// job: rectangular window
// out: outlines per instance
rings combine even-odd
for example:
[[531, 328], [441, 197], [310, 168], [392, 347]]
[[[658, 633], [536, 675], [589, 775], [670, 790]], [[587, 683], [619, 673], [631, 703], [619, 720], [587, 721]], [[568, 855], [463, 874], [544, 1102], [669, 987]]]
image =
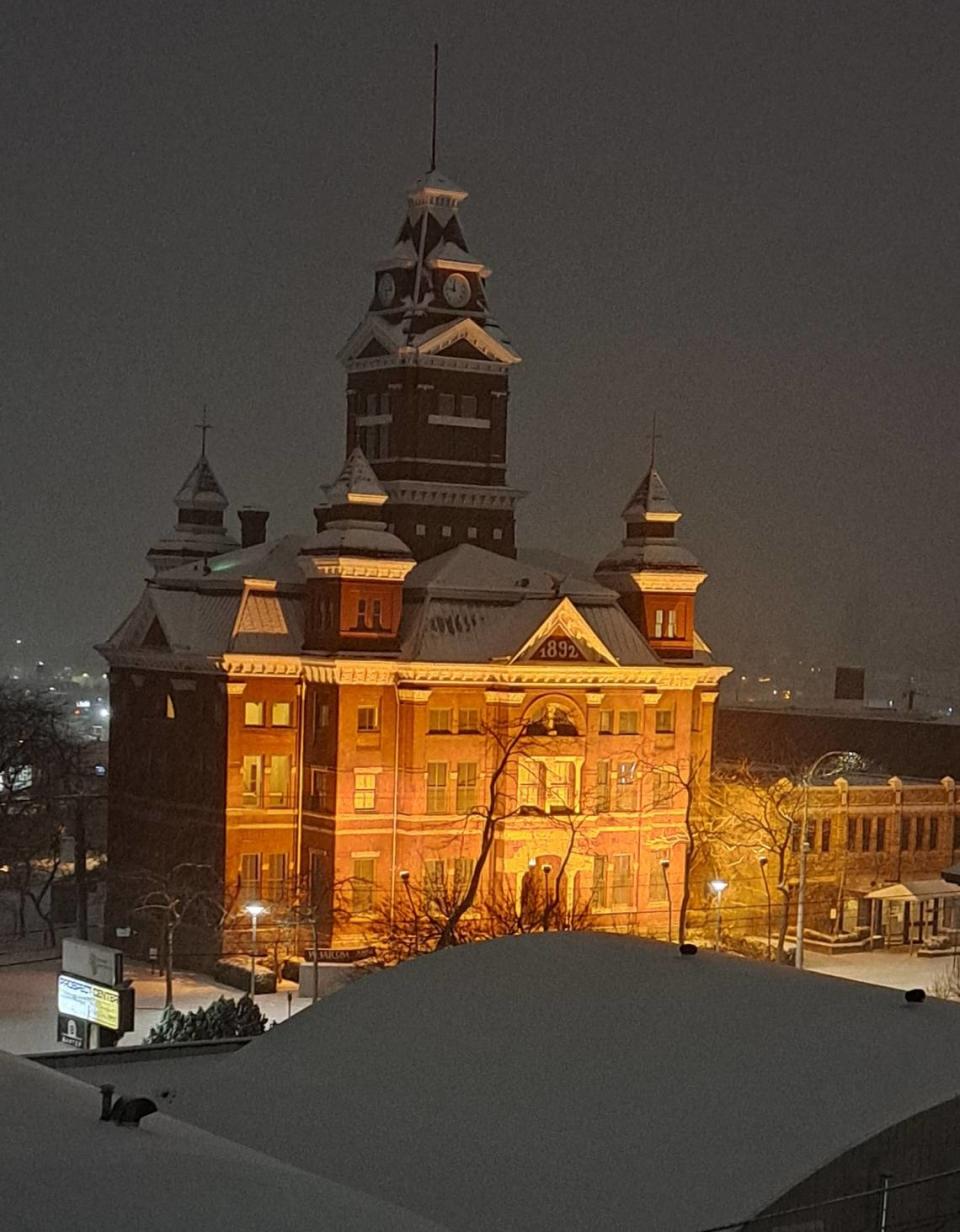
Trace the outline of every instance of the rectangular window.
[[856, 850], [856, 841], [858, 826], [858, 818], [851, 816], [847, 822], [847, 841], [846, 845], [848, 853]]
[[691, 727], [693, 731], [702, 731], [703, 710], [702, 697], [700, 693], [694, 691], [691, 701]]
[[374, 705], [359, 706], [357, 712], [357, 733], [370, 733], [379, 731], [379, 724], [378, 707]]
[[373, 772], [356, 770], [354, 774], [354, 811], [374, 811], [376, 802], [376, 785], [377, 775]]
[[877, 816], [875, 826], [875, 851], [882, 852], [886, 850], [886, 818]]
[[472, 541], [476, 540], [478, 536], [478, 531], [476, 527], [471, 526], [467, 528], [467, 538]]
[[454, 861], [453, 888], [455, 898], [459, 901], [467, 891], [474, 869], [474, 859], [467, 857], [457, 857]]
[[373, 908], [374, 904], [376, 870], [376, 859], [367, 857], [353, 859], [353, 873], [351, 881], [351, 910], [353, 914], [361, 914], [370, 912]]
[[318, 731], [328, 727], [330, 720], [330, 707], [328, 703], [322, 700], [319, 695], [314, 695], [314, 730]]
[[454, 416], [456, 413], [456, 399], [453, 394], [445, 393], [439, 393], [437, 403], [437, 414], [445, 416]]
[[928, 849], [932, 851], [938, 847], [939, 837], [939, 820], [937, 816], [931, 816], [929, 819], [928, 836]]
[[314, 850], [310, 851], [309, 867], [311, 903], [316, 906], [324, 902], [327, 898], [329, 890], [328, 880], [326, 876], [324, 852]]
[[240, 865], [240, 895], [243, 900], [249, 901], [260, 897], [260, 872], [261, 858], [259, 853], [246, 853], [241, 856]]
[[415, 528], [415, 532], [418, 537], [422, 537], [426, 535], [426, 528], [425, 524], [416, 524]]
[[922, 850], [924, 842], [925, 828], [925, 819], [921, 816], [915, 817], [914, 850]]
[[168, 719], [175, 719], [176, 715], [176, 710], [174, 700], [171, 694], [166, 694], [165, 711], [165, 717]]
[[519, 765], [518, 774], [517, 802], [519, 807], [542, 807], [543, 793], [545, 781], [545, 769], [543, 763], [526, 760], [522, 760]]
[[428, 733], [437, 734], [451, 733], [453, 729], [452, 724], [452, 710], [448, 708], [441, 708], [435, 709], [431, 708], [428, 712]]
[[477, 733], [480, 729], [480, 719], [479, 710], [474, 708], [461, 708], [458, 713], [458, 732], [462, 734], [467, 733]]
[[820, 851], [823, 853], [829, 853], [831, 840], [832, 822], [830, 818], [823, 818], [820, 824]]
[[473, 395], [463, 395], [460, 399], [459, 413], [461, 417], [468, 418], [477, 418], [477, 397]]
[[656, 609], [654, 619], [654, 638], [662, 638], [664, 635], [664, 621], [665, 613], [664, 609]]
[[632, 907], [633, 903], [633, 888], [632, 859], [629, 854], [618, 854], [613, 856], [613, 863], [611, 893], [612, 906], [616, 908]]
[[271, 901], [282, 901], [286, 896], [287, 862], [287, 854], [283, 852], [271, 853], [266, 856], [264, 873], [263, 894], [265, 898]]
[[264, 703], [261, 701], [246, 701], [244, 704], [244, 725], [259, 727], [264, 725]]
[[862, 852], [868, 852], [871, 847], [871, 819], [867, 816], [861, 817], [861, 831], [860, 848]]
[[667, 610], [666, 638], [673, 639], [679, 636], [678, 631], [677, 610], [672, 608]]
[[619, 712], [618, 719], [618, 732], [622, 735], [633, 735], [638, 734], [639, 730], [638, 711], [634, 710], [625, 710]]
[[551, 813], [568, 813], [576, 810], [576, 765], [571, 761], [550, 760], [546, 763], [547, 775], [547, 787], [546, 810]]
[[260, 806], [262, 802], [263, 780], [263, 758], [260, 754], [253, 756], [244, 756], [242, 766], [243, 804], [247, 806]]
[[900, 825], [900, 850], [905, 851], [909, 849], [909, 835], [910, 831], [908, 818], [901, 818]]
[[440, 814], [447, 811], [447, 799], [448, 765], [444, 762], [428, 762], [426, 767], [427, 771], [427, 798], [426, 811], [430, 814]]
[[599, 734], [612, 734], [614, 730], [614, 711], [609, 709], [599, 711], [598, 717], [599, 723]]
[[368, 393], [366, 396], [366, 415], [376, 415], [378, 412], [378, 393]]
[[960, 850], [960, 814], [954, 814], [953, 821], [953, 836], [952, 840], [953, 850]]
[[494, 528], [492, 531], [492, 538], [497, 541], [502, 540], [503, 536], [503, 530], [500, 528]]
[[609, 759], [598, 760], [597, 767], [596, 808], [599, 813], [609, 810], [611, 801], [611, 778], [610, 773], [611, 765]]
[[653, 796], [653, 808], [665, 808], [671, 805], [674, 794], [674, 782], [671, 772], [657, 769], [654, 773]]
[[267, 802], [270, 807], [288, 807], [291, 802], [291, 790], [292, 758], [288, 755], [274, 755], [270, 757], [268, 768]]
[[277, 727], [287, 727], [291, 726], [292, 718], [292, 711], [291, 702], [273, 702], [271, 709], [271, 725]]
[[655, 713], [655, 730], [657, 734], [672, 734], [674, 731], [674, 710], [672, 706], [670, 707], [658, 708]]
[[313, 767], [310, 771], [310, 803], [312, 808], [321, 812], [334, 812], [336, 772], [330, 769]]
[[477, 788], [478, 784], [477, 763], [461, 763], [457, 765], [456, 805], [457, 813], [466, 814], [476, 806], [478, 798]]
[[423, 861], [423, 895], [427, 906], [442, 905], [445, 895], [445, 867], [443, 859], [429, 859]]
[[591, 907], [606, 907], [608, 903], [607, 870], [607, 856], [599, 855], [593, 858], [593, 878], [591, 898]]

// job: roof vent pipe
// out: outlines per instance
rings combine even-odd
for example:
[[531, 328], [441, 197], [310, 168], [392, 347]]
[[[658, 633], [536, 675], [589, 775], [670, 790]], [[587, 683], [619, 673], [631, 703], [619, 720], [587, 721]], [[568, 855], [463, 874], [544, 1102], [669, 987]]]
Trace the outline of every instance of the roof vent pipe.
[[268, 511], [260, 508], [247, 506], [239, 509], [238, 514], [241, 525], [241, 547], [245, 548], [259, 544], [264, 543], [266, 539], [266, 528], [269, 515]]

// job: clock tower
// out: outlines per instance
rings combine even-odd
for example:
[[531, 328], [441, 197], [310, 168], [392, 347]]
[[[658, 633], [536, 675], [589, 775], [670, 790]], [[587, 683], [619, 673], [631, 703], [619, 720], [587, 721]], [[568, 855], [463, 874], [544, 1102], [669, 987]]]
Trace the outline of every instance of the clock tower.
[[468, 194], [433, 169], [409, 190], [407, 212], [392, 252], [375, 267], [371, 299], [365, 316], [339, 355], [347, 371], [347, 453], [359, 446], [388, 494], [391, 529], [421, 561], [465, 542], [511, 557], [516, 556], [514, 509], [522, 494], [506, 484], [506, 454], [509, 368], [521, 360], [491, 314], [485, 289], [490, 270], [468, 251], [457, 211]]

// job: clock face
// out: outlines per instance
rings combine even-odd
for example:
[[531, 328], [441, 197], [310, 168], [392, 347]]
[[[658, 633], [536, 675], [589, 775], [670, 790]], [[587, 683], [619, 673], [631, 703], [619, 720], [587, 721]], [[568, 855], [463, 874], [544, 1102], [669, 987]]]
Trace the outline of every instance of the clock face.
[[471, 288], [469, 280], [461, 273], [450, 273], [443, 283], [443, 294], [446, 301], [452, 308], [461, 308], [467, 304], [471, 297]]
[[380, 304], [385, 307], [389, 306], [394, 300], [396, 292], [396, 288], [395, 281], [391, 273], [385, 272], [380, 277], [377, 284], [377, 294]]

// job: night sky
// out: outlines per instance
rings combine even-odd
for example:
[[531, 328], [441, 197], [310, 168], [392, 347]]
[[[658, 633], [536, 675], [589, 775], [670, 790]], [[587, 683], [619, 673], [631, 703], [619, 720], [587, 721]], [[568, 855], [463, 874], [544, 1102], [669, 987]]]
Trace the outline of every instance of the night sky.
[[647, 465], [650, 416], [660, 416], [659, 467], [684, 515], [686, 538], [710, 572], [699, 622], [721, 660], [746, 665], [775, 652], [901, 668], [957, 668], [960, 511], [958, 472], [958, 173], [960, 8], [955, 1], [598, 3], [190, 2], [5, 0], [0, 9], [0, 272], [2, 459], [0, 494], [0, 666], [22, 636], [26, 655], [87, 662], [138, 596], [147, 547], [174, 523], [174, 495], [198, 454], [200, 407], [210, 406], [210, 459], [233, 504], [265, 503], [272, 534], [311, 526], [311, 509], [343, 459], [345, 377], [334, 356], [367, 307], [374, 262], [387, 254], [403, 217], [405, 189], [429, 163], [431, 42], [441, 42], [440, 169], [472, 193], [461, 213], [470, 248], [490, 264], [493, 309], [526, 362], [512, 374], [510, 482], [531, 491], [519, 515], [520, 544], [595, 562], [620, 539], [619, 511]]

